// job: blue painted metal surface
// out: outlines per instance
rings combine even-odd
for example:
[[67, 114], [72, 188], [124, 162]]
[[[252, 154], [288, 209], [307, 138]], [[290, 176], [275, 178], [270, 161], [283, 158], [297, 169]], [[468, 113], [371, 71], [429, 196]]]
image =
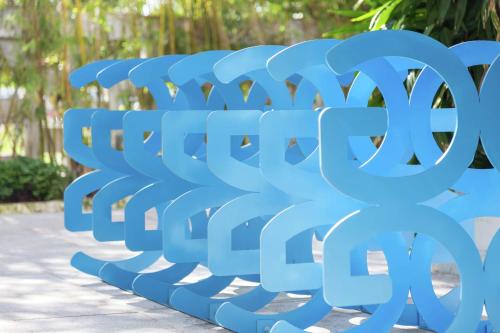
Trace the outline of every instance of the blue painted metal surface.
[[[126, 79], [139, 88], [145, 87], [155, 100], [156, 110], [69, 109], [64, 116], [64, 146], [71, 158], [93, 170], [75, 180], [65, 191], [65, 224], [68, 230], [78, 232], [91, 231], [97, 242], [122, 241], [126, 258], [114, 261], [103, 260], [78, 252], [71, 262], [80, 271], [101, 277], [105, 282], [237, 332], [301, 332], [320, 321], [336, 306], [366, 312], [370, 318], [348, 332], [389, 332], [394, 324], [416, 326], [439, 332], [493, 332], [500, 329], [500, 232], [494, 236], [483, 262], [474, 241], [473, 219], [485, 216], [500, 216], [500, 149], [498, 92], [500, 88], [500, 43], [489, 41], [466, 42], [449, 48], [426, 36], [407, 31], [380, 31], [356, 35], [346, 40], [313, 40], [290, 46], [256, 46], [237, 51], [209, 51], [191, 55], [171, 55], [149, 59], [108, 60], [93, 62], [71, 73], [70, 83], [78, 89], [95, 81], [108, 90]], [[460, 286], [438, 298], [432, 286], [431, 264], [455, 262], [461, 277]], [[303, 305], [289, 311], [270, 314], [261, 312], [280, 292], [309, 297]], [[382, 250], [388, 263], [388, 275], [370, 275], [367, 260], [369, 251]], [[224, 298], [217, 295], [238, 278], [257, 284], [244, 294]], [[440, 86], [445, 83], [453, 98], [452, 109], [433, 108], [433, 101]], [[470, 168], [479, 140], [493, 167], [489, 169]], [[477, 90], [467, 67], [488, 65], [481, 86]], [[194, 283], [182, 283], [199, 265], [209, 269], [211, 276]], [[437, 132], [453, 132], [453, 139], [444, 153], [432, 137]], [[128, 196], [122, 223], [112, 221], [112, 205]], [[145, 213], [151, 209], [157, 209], [158, 225], [153, 231], [146, 227]], [[123, 151], [110, 145], [113, 130], [123, 130]], [[368, 107], [369, 99], [376, 88], [383, 97], [384, 107]], [[313, 238], [323, 243], [323, 262], [314, 259]], [[81, 143], [82, 128], [89, 128], [93, 137], [90, 147]], [[170, 263], [152, 273], [143, 271], [163, 258]], [[94, 191], [92, 211], [83, 211], [83, 199]], [[418, 76], [412, 87], [404, 86], [409, 74]], [[482, 319], [483, 304], [489, 316]], [[372, 137], [381, 137], [376, 145]]]

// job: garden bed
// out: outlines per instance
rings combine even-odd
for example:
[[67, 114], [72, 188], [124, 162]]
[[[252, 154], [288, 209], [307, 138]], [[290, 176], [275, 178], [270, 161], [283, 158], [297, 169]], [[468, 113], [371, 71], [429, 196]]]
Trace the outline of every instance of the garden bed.
[[39, 201], [27, 202], [5, 203], [0, 203], [0, 214], [16, 214], [39, 213], [51, 213], [62, 212], [64, 208], [63, 200], [52, 200], [50, 201]]

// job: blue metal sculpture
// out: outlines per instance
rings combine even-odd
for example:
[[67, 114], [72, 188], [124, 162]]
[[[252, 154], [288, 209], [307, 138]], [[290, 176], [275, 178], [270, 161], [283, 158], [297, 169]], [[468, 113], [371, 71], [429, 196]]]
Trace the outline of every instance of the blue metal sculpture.
[[[500, 85], [500, 43], [489, 41], [466, 42], [449, 48], [426, 36], [408, 31], [380, 31], [357, 35], [346, 40], [313, 40], [290, 46], [258, 46], [236, 51], [209, 51], [187, 56], [172, 55], [149, 59], [105, 60], [86, 65], [72, 73], [69, 81], [78, 88], [95, 81], [106, 89], [126, 80], [150, 91], [158, 110], [70, 109], [65, 114], [64, 146], [71, 158], [94, 170], [75, 180], [65, 191], [65, 225], [69, 231], [91, 231], [98, 242], [121, 241], [136, 256], [116, 261], [105, 261], [78, 252], [71, 262], [80, 271], [102, 278], [105, 282], [237, 332], [300, 332], [322, 320], [335, 306], [367, 312], [370, 318], [348, 332], [389, 332], [394, 324], [417, 326], [439, 332], [493, 332], [500, 329], [500, 231], [493, 238], [483, 263], [473, 239], [472, 219], [484, 216], [500, 216], [500, 138], [496, 129], [500, 123], [497, 96]], [[431, 264], [455, 262], [461, 276], [461, 286], [438, 298], [432, 286]], [[281, 291], [309, 298], [301, 306], [290, 311], [267, 314], [261, 312]], [[388, 275], [370, 275], [366, 258], [371, 250], [382, 250], [388, 262]], [[258, 284], [244, 294], [228, 297], [217, 295], [238, 278]], [[434, 96], [444, 83], [453, 97], [453, 108], [433, 109]], [[493, 169], [469, 168], [480, 140]], [[123, 224], [111, 221], [112, 204], [128, 196]], [[207, 268], [212, 275], [195, 283], [180, 283], [199, 266]], [[489, 65], [480, 86], [477, 90], [467, 67]], [[454, 137], [444, 153], [435, 141], [433, 133], [452, 132]], [[111, 147], [111, 131], [123, 130], [124, 148], [121, 152]], [[157, 210], [159, 222], [155, 230], [146, 229], [145, 213], [152, 208]], [[323, 242], [323, 263], [313, 259], [313, 238]], [[369, 98], [377, 88], [383, 97], [384, 107], [368, 107]], [[153, 272], [142, 272], [162, 257], [172, 264]], [[90, 148], [81, 142], [82, 127], [91, 129], [92, 141]], [[94, 191], [92, 210], [83, 212], [82, 199]], [[418, 76], [412, 87], [404, 86], [410, 74]], [[177, 87], [174, 93], [167, 88], [166, 83]], [[484, 305], [489, 316], [481, 319]], [[239, 87], [248, 83], [248, 92]], [[382, 137], [376, 145], [373, 137]]]

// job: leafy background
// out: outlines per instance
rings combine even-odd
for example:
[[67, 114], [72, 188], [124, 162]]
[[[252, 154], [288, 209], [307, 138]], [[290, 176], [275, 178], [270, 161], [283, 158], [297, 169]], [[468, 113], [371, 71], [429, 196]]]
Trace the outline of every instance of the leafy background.
[[[0, 155], [4, 160], [23, 155], [54, 165], [65, 164], [76, 174], [84, 172], [84, 167], [68, 160], [62, 148], [62, 114], [68, 107], [100, 107], [118, 109], [147, 109], [155, 106], [147, 91], [125, 85], [115, 91], [109, 92], [94, 84], [79, 90], [71, 88], [67, 78], [71, 70], [94, 60], [108, 58], [150, 57], [172, 53], [191, 53], [212, 49], [238, 49], [257, 44], [282, 44], [287, 45], [314, 38], [345, 38], [364, 31], [386, 29], [408, 29], [429, 35], [448, 45], [476, 39], [500, 40], [500, 3], [495, 0], [296, 0], [245, 1], [239, 0], [0, 0]], [[449, 107], [453, 103], [444, 85], [436, 95], [434, 107]], [[483, 168], [490, 166], [480, 145], [473, 166]], [[451, 133], [435, 133], [436, 141], [445, 149], [450, 141]], [[479, 87], [486, 66], [477, 66], [470, 71]], [[379, 105], [383, 103], [381, 95], [374, 91], [370, 105]], [[84, 140], [89, 141], [88, 135], [84, 133]]]

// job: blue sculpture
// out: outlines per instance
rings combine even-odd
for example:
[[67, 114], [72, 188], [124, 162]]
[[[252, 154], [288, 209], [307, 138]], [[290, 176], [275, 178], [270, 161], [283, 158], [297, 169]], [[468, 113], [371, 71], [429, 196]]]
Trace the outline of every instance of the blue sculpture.
[[[79, 251], [71, 262], [80, 271], [102, 278], [105, 282], [237, 332], [300, 332], [322, 320], [335, 306], [369, 313], [371, 317], [348, 332], [389, 332], [394, 324], [416, 326], [439, 332], [493, 332], [500, 329], [500, 231], [494, 236], [483, 262], [473, 239], [472, 219], [484, 216], [500, 216], [500, 138], [496, 129], [500, 121], [496, 92], [500, 89], [500, 43], [491, 41], [466, 42], [449, 48], [426, 36], [408, 31], [378, 31], [358, 35], [345, 40], [313, 40], [290, 46], [256, 46], [237, 51], [209, 51], [191, 55], [171, 55], [149, 59], [107, 60], [91, 63], [71, 73], [70, 81], [77, 89], [94, 81], [107, 89], [126, 79], [137, 87], [146, 87], [153, 97], [158, 110], [70, 109], [64, 116], [64, 142], [67, 153], [78, 162], [95, 170], [80, 176], [65, 191], [65, 225], [69, 231], [91, 231], [98, 242], [121, 241], [136, 256], [116, 261], [100, 260]], [[438, 298], [432, 286], [431, 264], [455, 262], [461, 277], [461, 286]], [[286, 312], [267, 314], [260, 312], [282, 292], [308, 297], [302, 306]], [[371, 250], [382, 250], [388, 263], [388, 275], [370, 275], [366, 258]], [[217, 295], [231, 284], [236, 277], [257, 284], [244, 294], [224, 298]], [[433, 109], [434, 96], [444, 83], [453, 97], [453, 108]], [[469, 168], [480, 140], [493, 169]], [[123, 223], [112, 222], [111, 205], [128, 196]], [[432, 137], [435, 132], [453, 132], [453, 140], [443, 153]], [[195, 283], [179, 283], [201, 265], [212, 275]], [[467, 67], [489, 65], [478, 90]], [[111, 147], [111, 130], [123, 130], [124, 148], [121, 152]], [[159, 222], [155, 230], [146, 229], [145, 213], [152, 208], [157, 210]], [[384, 107], [368, 107], [369, 98], [377, 88], [383, 97]], [[316, 261], [313, 254], [313, 238], [323, 243], [323, 262]], [[155, 272], [142, 272], [163, 257], [171, 264]], [[81, 142], [82, 127], [91, 129], [92, 141], [90, 148]], [[94, 191], [92, 210], [83, 212], [82, 199]], [[409, 74], [418, 76], [412, 87], [404, 86]], [[488, 313], [488, 320], [482, 320], [483, 305]], [[173, 93], [165, 84], [176, 85]], [[239, 87], [248, 83], [248, 92]], [[376, 145], [372, 137], [381, 137]]]

